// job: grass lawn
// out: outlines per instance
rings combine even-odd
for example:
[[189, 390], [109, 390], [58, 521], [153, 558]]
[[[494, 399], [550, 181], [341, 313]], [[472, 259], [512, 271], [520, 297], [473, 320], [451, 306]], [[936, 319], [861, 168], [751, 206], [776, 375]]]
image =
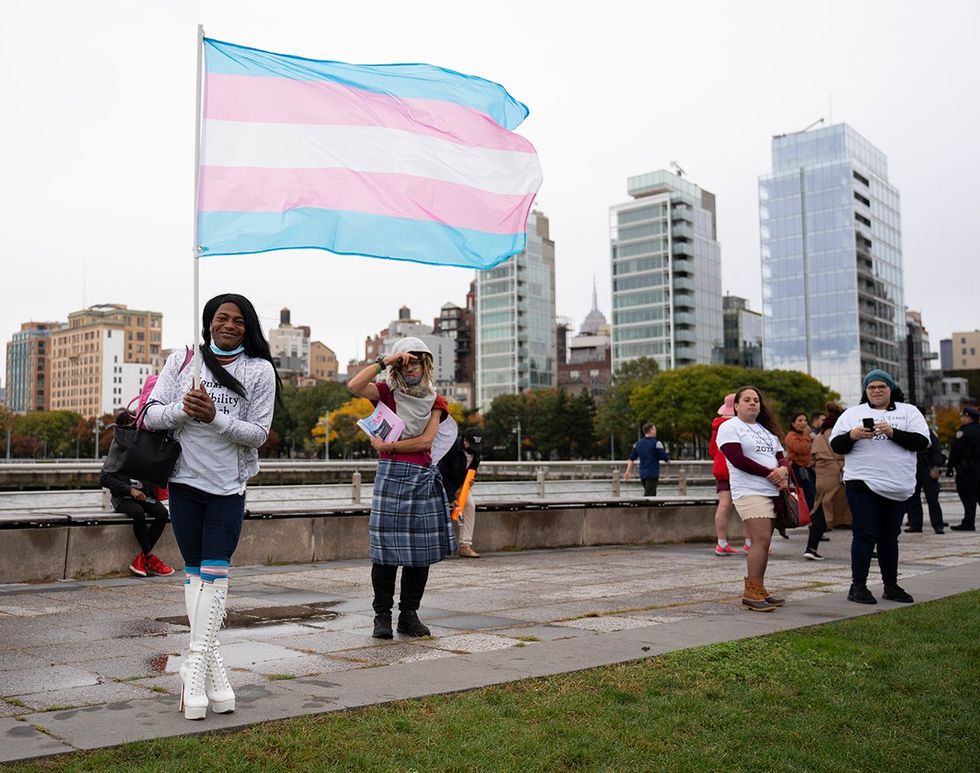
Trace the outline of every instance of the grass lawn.
[[980, 769], [980, 591], [859, 619], [744, 641], [701, 647], [646, 660], [463, 693], [271, 723], [228, 734], [163, 739], [13, 767], [17, 770], [404, 770], [611, 770], [974, 771]]

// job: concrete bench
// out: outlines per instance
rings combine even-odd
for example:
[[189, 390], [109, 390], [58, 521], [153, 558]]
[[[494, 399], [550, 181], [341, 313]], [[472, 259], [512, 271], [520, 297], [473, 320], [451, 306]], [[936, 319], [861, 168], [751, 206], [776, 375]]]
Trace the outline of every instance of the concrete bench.
[[[713, 541], [715, 500], [695, 497], [664, 497], [575, 502], [552, 502], [478, 501], [474, 543], [483, 552], [619, 544], [636, 544]], [[125, 573], [138, 548], [127, 516], [107, 511], [72, 514], [52, 514], [33, 512], [0, 514], [0, 583], [96, 577]], [[235, 559], [236, 565], [270, 565], [364, 558], [369, 554], [368, 529], [369, 503], [327, 505], [313, 509], [265, 506], [248, 509]], [[167, 528], [153, 552], [177, 569], [183, 566], [171, 529]], [[733, 517], [729, 532], [733, 539], [741, 536], [741, 523]]]

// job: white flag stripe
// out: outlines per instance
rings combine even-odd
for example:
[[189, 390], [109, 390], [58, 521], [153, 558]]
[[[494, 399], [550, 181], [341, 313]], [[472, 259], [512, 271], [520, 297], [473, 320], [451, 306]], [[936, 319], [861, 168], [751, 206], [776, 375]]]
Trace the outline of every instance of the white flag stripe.
[[203, 165], [223, 167], [296, 168], [342, 168], [368, 172], [407, 174], [465, 185], [494, 193], [521, 194], [535, 192], [541, 184], [541, 170], [537, 154], [465, 146], [402, 130], [374, 127], [233, 122], [209, 119], [205, 121]]

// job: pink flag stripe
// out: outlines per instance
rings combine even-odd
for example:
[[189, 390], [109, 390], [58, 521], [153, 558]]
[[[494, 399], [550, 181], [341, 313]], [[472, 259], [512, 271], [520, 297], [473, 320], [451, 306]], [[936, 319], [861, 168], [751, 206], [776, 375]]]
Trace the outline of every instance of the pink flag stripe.
[[526, 139], [505, 129], [480, 112], [454, 103], [428, 99], [400, 98], [358, 89], [327, 81], [304, 81], [274, 77], [209, 74], [206, 82], [204, 111], [207, 118], [241, 122], [373, 126], [402, 130], [445, 140], [467, 146], [534, 153], [535, 149]]
[[493, 193], [454, 183], [397, 173], [370, 173], [338, 168], [274, 168], [206, 166], [202, 168], [200, 207], [201, 212], [282, 212], [300, 208], [341, 210], [435, 222], [455, 227], [500, 234], [518, 233], [524, 230], [528, 211], [534, 198], [534, 193], [523, 195]]

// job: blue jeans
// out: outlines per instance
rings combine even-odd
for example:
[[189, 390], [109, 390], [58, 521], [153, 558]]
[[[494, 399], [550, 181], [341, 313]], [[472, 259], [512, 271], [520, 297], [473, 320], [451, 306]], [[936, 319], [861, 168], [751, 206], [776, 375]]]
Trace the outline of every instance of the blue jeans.
[[872, 554], [877, 546], [879, 568], [885, 585], [897, 584], [898, 559], [899, 555], [898, 539], [904, 514], [906, 500], [894, 501], [874, 493], [862, 481], [849, 481], [845, 483], [846, 496], [852, 516], [852, 537], [851, 556], [852, 582], [860, 587], [866, 585]]
[[216, 560], [229, 562], [238, 544], [244, 515], [245, 503], [245, 494], [220, 495], [212, 494], [184, 484], [170, 483], [169, 488], [170, 516], [174, 534], [186, 567], [200, 567], [202, 560]]

